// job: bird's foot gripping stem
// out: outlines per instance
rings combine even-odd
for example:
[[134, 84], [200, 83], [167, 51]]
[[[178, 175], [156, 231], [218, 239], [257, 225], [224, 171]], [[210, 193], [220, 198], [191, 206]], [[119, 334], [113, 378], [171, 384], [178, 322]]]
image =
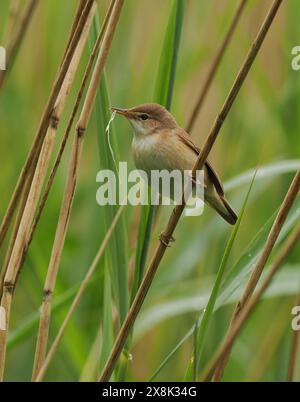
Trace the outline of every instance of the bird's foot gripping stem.
[[171, 247], [171, 246], [170, 242], [171, 243], [175, 242], [175, 238], [172, 236], [169, 237], [165, 236], [162, 232], [159, 238], [160, 242], [165, 246], [167, 247]]

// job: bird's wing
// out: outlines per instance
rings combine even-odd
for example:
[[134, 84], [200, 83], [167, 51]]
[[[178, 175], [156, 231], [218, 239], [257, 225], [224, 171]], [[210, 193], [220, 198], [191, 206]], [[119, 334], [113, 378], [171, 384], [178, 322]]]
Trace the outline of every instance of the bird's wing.
[[[214, 169], [208, 159], [205, 163], [209, 177], [214, 185], [217, 192], [220, 196], [224, 196], [224, 189], [220, 179], [218, 175]], [[195, 152], [198, 156], [200, 152], [201, 151], [199, 147], [195, 145], [190, 136], [182, 129], [181, 129], [177, 131], [177, 134], [182, 142]]]

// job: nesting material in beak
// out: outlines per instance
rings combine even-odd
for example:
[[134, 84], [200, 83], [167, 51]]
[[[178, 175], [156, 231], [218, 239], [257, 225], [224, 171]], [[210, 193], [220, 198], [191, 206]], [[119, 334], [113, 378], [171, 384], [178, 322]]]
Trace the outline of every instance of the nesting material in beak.
[[112, 106], [111, 110], [116, 113], [125, 117], [129, 119], [134, 119], [135, 117], [133, 113], [126, 109], [115, 108], [113, 107]]

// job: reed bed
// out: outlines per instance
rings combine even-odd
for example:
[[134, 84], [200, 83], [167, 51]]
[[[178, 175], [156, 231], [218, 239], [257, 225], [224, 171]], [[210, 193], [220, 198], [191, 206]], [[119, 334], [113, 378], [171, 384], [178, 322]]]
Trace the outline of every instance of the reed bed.
[[[37, 382], [50, 380], [93, 381], [220, 381], [247, 380], [298, 381], [299, 331], [286, 331], [291, 325], [291, 308], [299, 304], [299, 253], [300, 169], [298, 132], [300, 127], [297, 73], [288, 71], [290, 49], [298, 36], [296, 15], [300, 10], [298, 2], [233, 0], [205, 2], [175, 0], [131, 3], [125, 0], [75, 0], [67, 2], [28, 0], [23, 8], [18, 0], [5, 2], [6, 11], [0, 18], [3, 42], [7, 48], [8, 70], [0, 73], [0, 107], [3, 168], [0, 184], [11, 189], [3, 192], [7, 207], [1, 203], [0, 250], [1, 265], [0, 282], [1, 306], [5, 312], [5, 330], [0, 329], [0, 380]], [[209, 210], [198, 218], [183, 218], [184, 202], [173, 209], [162, 206], [95, 205], [96, 171], [109, 168], [118, 178], [118, 161], [128, 160], [131, 167], [129, 126], [118, 117], [111, 123], [109, 137], [105, 129], [111, 117], [110, 106], [126, 107], [149, 101], [158, 102], [170, 110], [202, 146], [193, 173], [210, 157], [225, 180], [225, 190], [239, 214], [238, 222], [232, 230]], [[45, 50], [35, 35], [46, 14], [50, 35], [45, 34]], [[7, 167], [22, 167], [15, 186]], [[19, 139], [13, 156], [9, 151], [11, 138]], [[18, 100], [21, 93], [29, 101], [28, 111]], [[18, 110], [18, 126], [11, 117], [13, 110]], [[34, 85], [34, 71], [39, 71], [39, 86]], [[257, 370], [259, 356], [266, 356], [264, 364]], [[36, 59], [24, 58], [26, 52], [36, 53]], [[269, 71], [270, 60], [279, 70]], [[255, 38], [249, 49], [249, 32]], [[275, 334], [264, 331], [268, 323]], [[22, 62], [29, 77], [22, 75]], [[175, 231], [177, 240], [169, 247]], [[30, 134], [37, 124], [34, 138]]]

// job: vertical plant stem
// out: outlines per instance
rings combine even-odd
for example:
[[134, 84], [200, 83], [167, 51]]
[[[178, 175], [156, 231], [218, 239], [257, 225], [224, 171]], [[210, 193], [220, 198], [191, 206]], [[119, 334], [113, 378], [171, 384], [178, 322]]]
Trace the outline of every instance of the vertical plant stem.
[[212, 359], [208, 366], [204, 371], [201, 380], [208, 381], [212, 376], [214, 371], [220, 362], [222, 362], [224, 358], [232, 348], [233, 343], [251, 314], [257, 305], [261, 298], [261, 297], [272, 281], [274, 276], [278, 271], [287, 257], [300, 239], [300, 225], [297, 226], [283, 245], [278, 255], [275, 259], [267, 275], [258, 291], [247, 301], [243, 309], [237, 319], [233, 322], [232, 329]]
[[51, 310], [52, 298], [58, 272], [60, 261], [68, 226], [73, 201], [77, 182], [77, 176], [84, 137], [93, 104], [94, 98], [97, 92], [104, 67], [119, 18], [124, 0], [116, 0], [110, 19], [107, 26], [97, 61], [85, 100], [83, 108], [77, 126], [70, 159], [67, 178], [56, 231], [49, 264], [44, 289], [44, 295], [41, 310], [40, 321], [37, 344], [33, 378], [34, 380], [44, 360], [47, 346]]
[[5, 359], [6, 339], [6, 334], [8, 329], [12, 299], [23, 251], [24, 246], [33, 215], [36, 201], [37, 202], [40, 190], [43, 182], [43, 178], [46, 173], [47, 167], [55, 137], [55, 129], [52, 125], [49, 129], [43, 145], [37, 167], [36, 173], [33, 179], [32, 184], [18, 231], [5, 276], [3, 288], [3, 293], [1, 301], [1, 305], [6, 313], [6, 330], [0, 332], [0, 360], [2, 368], [1, 373], [3, 376]]
[[104, 252], [113, 233], [117, 223], [124, 209], [124, 206], [121, 206], [116, 214], [112, 223], [108, 231], [107, 231], [99, 249], [80, 286], [74, 298], [62, 324], [58, 332], [40, 369], [35, 378], [35, 381], [40, 382], [43, 378], [45, 373], [62, 339], [68, 324], [76, 309], [85, 290], [89, 284], [93, 275]]
[[[300, 330], [299, 329], [293, 331], [291, 346], [289, 360], [288, 368], [287, 379], [288, 382], [292, 382], [294, 379], [295, 370], [297, 361], [297, 357], [299, 348], [300, 336]], [[295, 305], [300, 307], [300, 294], [297, 296]]]
[[73, 38], [76, 31], [76, 28], [80, 20], [82, 14], [86, 5], [88, 0], [78, 0], [78, 6], [75, 15], [73, 24], [68, 38], [66, 47], [65, 48], [64, 55], [62, 61], [64, 60], [68, 50]]
[[[300, 169], [296, 174], [283, 201], [268, 236], [265, 246], [254, 268], [239, 302], [236, 307], [232, 316], [228, 332], [225, 338], [228, 337], [235, 322], [242, 309], [253, 293], [259, 280], [277, 239], [283, 226], [289, 212], [299, 192], [300, 186]], [[228, 349], [228, 355], [226, 355], [224, 359], [219, 365], [214, 375], [215, 381], [219, 381], [222, 377], [230, 352]]]
[[8, 330], [11, 306], [13, 294], [15, 288], [20, 266], [29, 236], [29, 231], [33, 221], [34, 214], [40, 194], [47, 170], [53, 147], [60, 115], [66, 99], [66, 93], [69, 89], [76, 70], [78, 66], [80, 58], [76, 51], [78, 48], [82, 50], [82, 36], [84, 39], [84, 29], [90, 16], [94, 0], [87, 4], [86, 9], [82, 16], [82, 28], [79, 35], [78, 42], [74, 50], [74, 56], [71, 60], [60, 90], [50, 118], [50, 125], [47, 130], [42, 146], [26, 203], [14, 245], [8, 265], [4, 280], [3, 293], [1, 301], [1, 305], [6, 313], [6, 327], [5, 331], [0, 331], [0, 378], [3, 379], [5, 361], [6, 345], [6, 339]]
[[[62, 112], [80, 60], [83, 50], [85, 44], [87, 39], [89, 27], [94, 13], [96, 9], [96, 5], [94, 5], [94, 9], [90, 14], [86, 24], [82, 32], [82, 36], [75, 51], [72, 62], [66, 75], [52, 113], [52, 121], [56, 127], [56, 132], [60, 121], [60, 117]], [[26, 203], [32, 181], [35, 166], [31, 166], [29, 174], [26, 181], [25, 190], [23, 191], [22, 204], [19, 209], [18, 215], [14, 227], [13, 232], [1, 273], [0, 280], [0, 295], [2, 295], [2, 285], [6, 272], [8, 263], [11, 255]], [[41, 203], [37, 213], [34, 217], [34, 220], [28, 235], [28, 240], [24, 248], [22, 258], [19, 265], [19, 271], [23, 264], [29, 245], [30, 244], [36, 227], [44, 206], [55, 176], [64, 148], [66, 144], [67, 138], [64, 138], [62, 142], [62, 145], [47, 183]], [[77, 18], [78, 11], [75, 18]], [[69, 131], [67, 130], [67, 137]]]
[[[117, 337], [113, 348], [98, 381], [108, 381], [116, 364], [132, 328], [146, 296], [151, 285], [156, 272], [162, 259], [183, 211], [185, 207], [184, 196], [182, 196], [182, 203], [176, 206], [173, 211], [166, 227], [160, 238], [160, 242], [157, 247], [146, 273], [124, 322]], [[262, 44], [283, 0], [275, 0], [272, 5], [265, 20], [262, 25], [256, 38], [241, 68], [218, 116], [198, 157], [192, 172], [193, 176], [197, 170], [201, 170], [216, 140], [222, 126], [246, 78]]]
[[[78, 43], [73, 59], [63, 84], [54, 109], [53, 115], [57, 126], [68, 95], [70, 89], [75, 76], [76, 71], [80, 61], [88, 36], [89, 32], [95, 13], [97, 9], [97, 3], [98, 2], [94, 1], [87, 19], [79, 42]], [[43, 332], [42, 327], [43, 323], [40, 321], [40, 327], [38, 333], [38, 339], [36, 349], [33, 372], [33, 377], [35, 376], [44, 358], [46, 350], [46, 342], [44, 345], [43, 340], [44, 338], [39, 337], [40, 332]], [[25, 252], [27, 251], [30, 238], [30, 231], [27, 237], [27, 243], [23, 250], [22, 261], [24, 260]], [[45, 312], [45, 316], [50, 315], [50, 310], [49, 312]], [[46, 293], [43, 297], [47, 298]], [[42, 304], [42, 310], [44, 305]]]
[[8, 45], [6, 55], [6, 70], [4, 71], [0, 70], [0, 91], [2, 87], [5, 79], [8, 73], [12, 68], [16, 55], [23, 39], [35, 9], [39, 1], [40, 0], [30, 0], [26, 2], [25, 9], [22, 17], [20, 21], [18, 29], [13, 37], [11, 42]]
[[190, 133], [193, 129], [197, 118], [201, 110], [212, 83], [227, 49], [230, 43], [237, 26], [242, 14], [248, 0], [241, 0], [237, 9], [234, 15], [233, 19], [225, 36], [210, 66], [206, 76], [196, 104], [193, 110], [189, 121], [187, 125], [186, 131]]
[[0, 249], [2, 245], [12, 220], [16, 208], [30, 170], [37, 162], [45, 136], [51, 120], [52, 112], [66, 74], [70, 64], [85, 23], [87, 16], [92, 5], [93, 0], [86, 0], [86, 5], [83, 11], [80, 19], [76, 27], [75, 32], [69, 45], [56, 79], [52, 88], [50, 96], [43, 114], [36, 134], [26, 160], [20, 174], [5, 214], [0, 225]]
[[63, 155], [69, 136], [72, 127], [84, 93], [88, 79], [92, 70], [93, 63], [97, 55], [109, 19], [112, 11], [115, 0], [112, 0], [107, 13], [104, 20], [101, 31], [98, 37], [94, 47], [90, 55], [89, 59], [74, 105], [72, 112], [70, 117], [58, 152], [54, 163], [48, 180], [39, 205], [37, 213], [36, 213], [30, 233], [29, 239], [23, 258], [24, 259], [26, 255], [27, 250], [31, 242], [36, 228], [40, 219], [55, 177]]
[[4, 279], [6, 274], [9, 261], [11, 257], [12, 251], [14, 246], [21, 220], [23, 215], [30, 189], [32, 180], [33, 179], [34, 169], [31, 169], [27, 178], [23, 192], [22, 197], [17, 216], [15, 221], [10, 240], [4, 260], [0, 275], [0, 301], [3, 293], [3, 287]]
[[124, 0], [116, 0], [113, 10], [103, 41], [98, 58], [96, 67], [94, 71], [93, 76], [85, 100], [84, 104], [78, 124], [77, 131], [85, 131], [92, 109], [93, 105], [104, 67], [110, 48], [115, 31], [120, 15]]

